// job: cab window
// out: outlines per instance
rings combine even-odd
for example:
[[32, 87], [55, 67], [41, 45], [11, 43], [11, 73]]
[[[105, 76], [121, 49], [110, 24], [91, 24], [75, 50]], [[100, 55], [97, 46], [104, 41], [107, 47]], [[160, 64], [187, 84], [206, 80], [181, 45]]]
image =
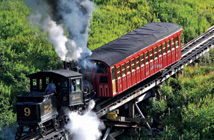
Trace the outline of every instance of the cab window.
[[32, 79], [32, 89], [33, 91], [37, 91], [38, 90], [37, 87], [37, 79]]
[[76, 85], [75, 87], [76, 83], [75, 79], [71, 79], [70, 88], [71, 92], [77, 91], [76, 90]]
[[81, 89], [81, 83], [80, 79], [76, 79], [76, 91], [80, 91]]
[[47, 78], [46, 76], [45, 81], [46, 81], [46, 85], [48, 85], [50, 81], [48, 76]]
[[71, 92], [77, 91], [81, 91], [81, 80], [79, 79], [71, 79], [71, 83], [70, 88], [71, 88]]
[[37, 79], [33, 79], [33, 86], [37, 86]]

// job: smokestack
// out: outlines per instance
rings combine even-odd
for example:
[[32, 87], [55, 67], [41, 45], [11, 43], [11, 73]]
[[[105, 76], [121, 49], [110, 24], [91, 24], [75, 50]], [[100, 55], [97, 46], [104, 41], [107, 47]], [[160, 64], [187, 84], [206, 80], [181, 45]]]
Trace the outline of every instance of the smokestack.
[[72, 70], [77, 72], [81, 73], [81, 69], [78, 65], [77, 62], [73, 61], [68, 62], [64, 61], [64, 69]]

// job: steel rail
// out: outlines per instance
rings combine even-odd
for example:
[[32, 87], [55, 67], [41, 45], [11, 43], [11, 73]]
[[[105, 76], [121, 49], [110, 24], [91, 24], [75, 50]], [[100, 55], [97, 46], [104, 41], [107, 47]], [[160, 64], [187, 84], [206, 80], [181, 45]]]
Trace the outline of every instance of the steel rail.
[[214, 31], [214, 26], [211, 27], [205, 32], [192, 40], [185, 44], [181, 47], [181, 50], [183, 50], [187, 48], [196, 42], [202, 39]]

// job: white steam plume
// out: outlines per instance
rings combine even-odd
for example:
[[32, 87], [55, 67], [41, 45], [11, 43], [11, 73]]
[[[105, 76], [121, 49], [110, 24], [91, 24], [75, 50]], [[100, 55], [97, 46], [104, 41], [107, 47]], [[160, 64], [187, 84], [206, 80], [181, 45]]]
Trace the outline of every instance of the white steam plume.
[[92, 110], [95, 105], [94, 101], [91, 100], [89, 104], [89, 106], [86, 112], [82, 115], [80, 115], [76, 112], [71, 112], [67, 115], [69, 115], [70, 122], [65, 126], [67, 130], [68, 129], [72, 136], [72, 139], [77, 140], [99, 140], [101, 136], [101, 134], [100, 130], [104, 129], [105, 127], [103, 123], [103, 122], [100, 121], [96, 114]]
[[[92, 17], [93, 9], [94, 4], [88, 0], [57, 0], [53, 1], [58, 5], [51, 5], [52, 0], [25, 0], [26, 5], [32, 9], [32, 15], [29, 16], [29, 19], [32, 25], [39, 26], [43, 31], [48, 33], [48, 38], [50, 42], [54, 47], [61, 60], [68, 61], [74, 60], [76, 61], [85, 57], [91, 54], [91, 51], [87, 48], [88, 34], [90, 23]], [[65, 31], [64, 29], [68, 30], [69, 37], [65, 35]]]
[[[64, 25], [68, 30], [71, 38], [76, 42], [76, 46], [82, 48], [82, 55], [85, 56], [91, 55], [91, 51], [87, 48], [88, 36], [88, 31], [90, 30], [89, 25], [90, 27], [90, 19], [91, 21], [93, 11], [94, 3], [89, 0], [59, 0], [59, 12], [62, 17], [62, 21]], [[67, 56], [68, 58], [72, 57], [72, 54], [74, 53], [68, 53]]]

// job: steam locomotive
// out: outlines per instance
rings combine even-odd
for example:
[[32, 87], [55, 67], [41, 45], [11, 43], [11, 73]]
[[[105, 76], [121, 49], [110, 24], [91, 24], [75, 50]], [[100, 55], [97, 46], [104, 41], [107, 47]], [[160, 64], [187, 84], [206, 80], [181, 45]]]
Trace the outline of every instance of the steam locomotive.
[[[66, 69], [45, 71], [27, 75], [30, 79], [30, 92], [17, 96], [18, 101], [16, 105], [17, 109], [17, 121], [19, 125], [17, 130], [15, 139], [19, 139], [26, 133], [33, 131], [39, 130], [41, 137], [45, 137], [47, 128], [54, 128], [57, 132], [68, 120], [63, 110], [64, 108], [68, 108], [71, 110], [79, 110], [80, 112], [86, 108], [89, 100], [99, 97], [100, 98], [112, 98], [119, 94], [123, 94], [128, 89], [143, 81], [145, 79], [156, 73], [161, 72], [166, 67], [181, 59], [181, 47], [180, 38], [182, 30], [180, 26], [173, 23], [150, 23], [139, 28], [93, 51], [92, 55], [87, 58], [91, 64], [85, 66], [82, 73]], [[46, 93], [45, 88], [52, 80], [56, 86], [56, 93]], [[74, 86], [74, 90], [70, 89], [72, 84]], [[27, 127], [27, 132], [23, 129]]]

